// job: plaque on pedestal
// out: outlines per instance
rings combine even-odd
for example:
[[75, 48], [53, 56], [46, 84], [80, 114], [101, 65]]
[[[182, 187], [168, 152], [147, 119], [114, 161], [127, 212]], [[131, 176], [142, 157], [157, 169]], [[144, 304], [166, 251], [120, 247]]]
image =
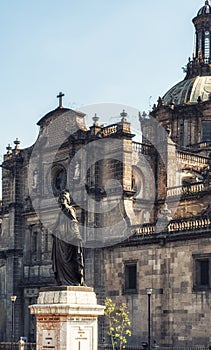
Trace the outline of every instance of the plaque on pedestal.
[[61, 286], [56, 287], [49, 287], [41, 289], [39, 295], [37, 304], [29, 306], [31, 313], [36, 315], [37, 336], [36, 340], [37, 345], [36, 350], [68, 350], [97, 350], [98, 343], [97, 320], [99, 315], [103, 315], [104, 311], [104, 306], [98, 305], [95, 293], [94, 294], [93, 288], [82, 286]]

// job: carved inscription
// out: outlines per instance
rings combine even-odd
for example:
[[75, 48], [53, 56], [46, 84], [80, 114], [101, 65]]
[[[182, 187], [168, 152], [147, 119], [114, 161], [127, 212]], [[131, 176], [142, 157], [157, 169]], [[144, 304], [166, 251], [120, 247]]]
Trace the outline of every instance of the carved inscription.
[[58, 317], [51, 317], [37, 316], [37, 321], [46, 323], [47, 322], [57, 322], [61, 319]]
[[92, 327], [74, 326], [72, 329], [71, 339], [73, 348], [77, 350], [84, 350], [91, 349], [93, 345], [92, 340]]
[[80, 328], [82, 327], [79, 327], [78, 334], [78, 338], [76, 335], [76, 340], [80, 340], [79, 341], [83, 339], [83, 340], [87, 340], [88, 339], [85, 333], [85, 331]]

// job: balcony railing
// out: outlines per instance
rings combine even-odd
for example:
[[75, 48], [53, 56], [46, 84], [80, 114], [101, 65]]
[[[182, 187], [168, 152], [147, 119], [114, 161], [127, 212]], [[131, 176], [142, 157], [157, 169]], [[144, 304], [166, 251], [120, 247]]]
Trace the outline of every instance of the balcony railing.
[[194, 194], [206, 190], [204, 183], [195, 183], [190, 185], [184, 186], [180, 186], [172, 187], [167, 189], [167, 197], [171, 197], [185, 195]]
[[141, 143], [135, 142], [133, 142], [132, 147], [133, 147], [133, 151], [136, 152], [143, 154], [147, 154], [146, 155], [151, 153], [152, 151], [152, 147], [149, 145]]
[[[207, 231], [211, 229], [211, 217], [197, 217], [193, 218], [188, 218], [180, 220], [172, 220], [168, 223], [166, 228], [166, 232], [170, 234], [181, 232], [190, 232], [203, 231]], [[141, 226], [133, 226], [132, 230], [135, 234], [135, 236], [150, 236], [157, 233], [157, 229], [155, 224], [145, 224]]]
[[177, 161], [181, 163], [189, 164], [190, 165], [203, 164], [207, 164], [207, 157], [200, 156], [198, 155], [188, 153], [179, 151], [178, 150], [176, 154], [177, 156]]
[[[206, 165], [208, 160], [208, 158], [206, 157], [194, 154], [190, 154], [190, 152], [186, 153], [185, 151], [177, 151], [176, 154], [176, 159], [178, 163], [180, 163], [192, 165], [202, 165], [202, 164]], [[142, 153], [143, 154], [149, 154], [151, 151], [152, 153], [152, 147], [149, 145], [141, 143], [135, 142], [133, 140], [133, 151]]]
[[156, 229], [154, 224], [145, 224], [141, 226], [135, 226], [132, 228], [134, 233], [136, 233], [136, 236], [146, 236], [151, 235], [155, 233]]
[[118, 128], [117, 124], [112, 124], [114, 125], [110, 125], [106, 127], [104, 127], [101, 131], [101, 133], [105, 134], [104, 135], [104, 136], [108, 136], [112, 134], [115, 134], [117, 132], [117, 128]]
[[211, 222], [210, 218], [203, 218], [197, 217], [199, 218], [190, 218], [179, 221], [175, 220], [173, 220], [169, 223], [168, 228], [168, 232], [170, 233], [184, 231], [196, 231], [200, 230], [204, 231], [205, 230], [210, 229]]

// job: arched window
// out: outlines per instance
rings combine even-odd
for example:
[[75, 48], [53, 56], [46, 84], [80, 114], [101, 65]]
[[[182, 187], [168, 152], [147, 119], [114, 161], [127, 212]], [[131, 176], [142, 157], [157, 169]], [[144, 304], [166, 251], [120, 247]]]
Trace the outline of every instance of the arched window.
[[210, 53], [210, 35], [209, 31], [205, 31], [204, 47], [204, 55], [205, 63], [209, 63]]
[[197, 55], [199, 55], [199, 52], [203, 51], [202, 50], [202, 34], [200, 31], [198, 34], [198, 51]]
[[64, 166], [60, 164], [55, 164], [51, 169], [51, 183], [53, 191], [54, 194], [57, 195], [63, 190], [65, 189], [67, 181], [67, 174], [66, 170]]

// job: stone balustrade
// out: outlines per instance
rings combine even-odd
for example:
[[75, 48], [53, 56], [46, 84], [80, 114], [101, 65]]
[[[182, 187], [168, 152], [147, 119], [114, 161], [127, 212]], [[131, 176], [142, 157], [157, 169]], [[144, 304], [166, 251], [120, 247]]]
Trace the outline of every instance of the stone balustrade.
[[[198, 165], [206, 165], [208, 162], [208, 158], [199, 155], [187, 153], [183, 151], [177, 151], [176, 154], [176, 161], [181, 164]], [[133, 140], [133, 150], [134, 152], [138, 152], [144, 154], [149, 154], [152, 149], [153, 148], [149, 145], [141, 143], [135, 142]]]
[[201, 192], [205, 190], [205, 186], [204, 183], [195, 183], [190, 185], [184, 186], [180, 186], [172, 187], [167, 189], [167, 197], [171, 197], [185, 195], [185, 194], [187, 195], [196, 193]]
[[[205, 231], [210, 230], [211, 226], [211, 218], [207, 217], [197, 217], [193, 218], [188, 218], [181, 220], [171, 220], [168, 224], [166, 233], [171, 234], [182, 232], [186, 232]], [[148, 236], [155, 234], [156, 234], [156, 226], [153, 224], [145, 224], [143, 225], [137, 226], [132, 228], [132, 230], [135, 235], [135, 237]]]
[[191, 165], [196, 165], [207, 164], [208, 159], [205, 157], [193, 154], [183, 152], [179, 151], [178, 150], [176, 154], [177, 156], [177, 162], [182, 163], [188, 164]]
[[108, 126], [103, 128], [101, 132], [102, 132], [104, 136], [108, 136], [117, 132], [117, 124], [112, 124], [114, 125], [110, 125]]
[[145, 225], [133, 227], [133, 230], [136, 235], [137, 236], [150, 235], [155, 233], [155, 225], [153, 224], [143, 224]]
[[138, 153], [145, 154], [149, 154], [151, 152], [152, 148], [150, 145], [140, 143], [136, 142], [133, 142], [132, 147], [133, 147], [133, 151]]
[[168, 228], [168, 232], [170, 233], [184, 231], [188, 231], [203, 230], [209, 228], [211, 222], [210, 218], [192, 218], [184, 220], [178, 221], [173, 221], [169, 223]]

